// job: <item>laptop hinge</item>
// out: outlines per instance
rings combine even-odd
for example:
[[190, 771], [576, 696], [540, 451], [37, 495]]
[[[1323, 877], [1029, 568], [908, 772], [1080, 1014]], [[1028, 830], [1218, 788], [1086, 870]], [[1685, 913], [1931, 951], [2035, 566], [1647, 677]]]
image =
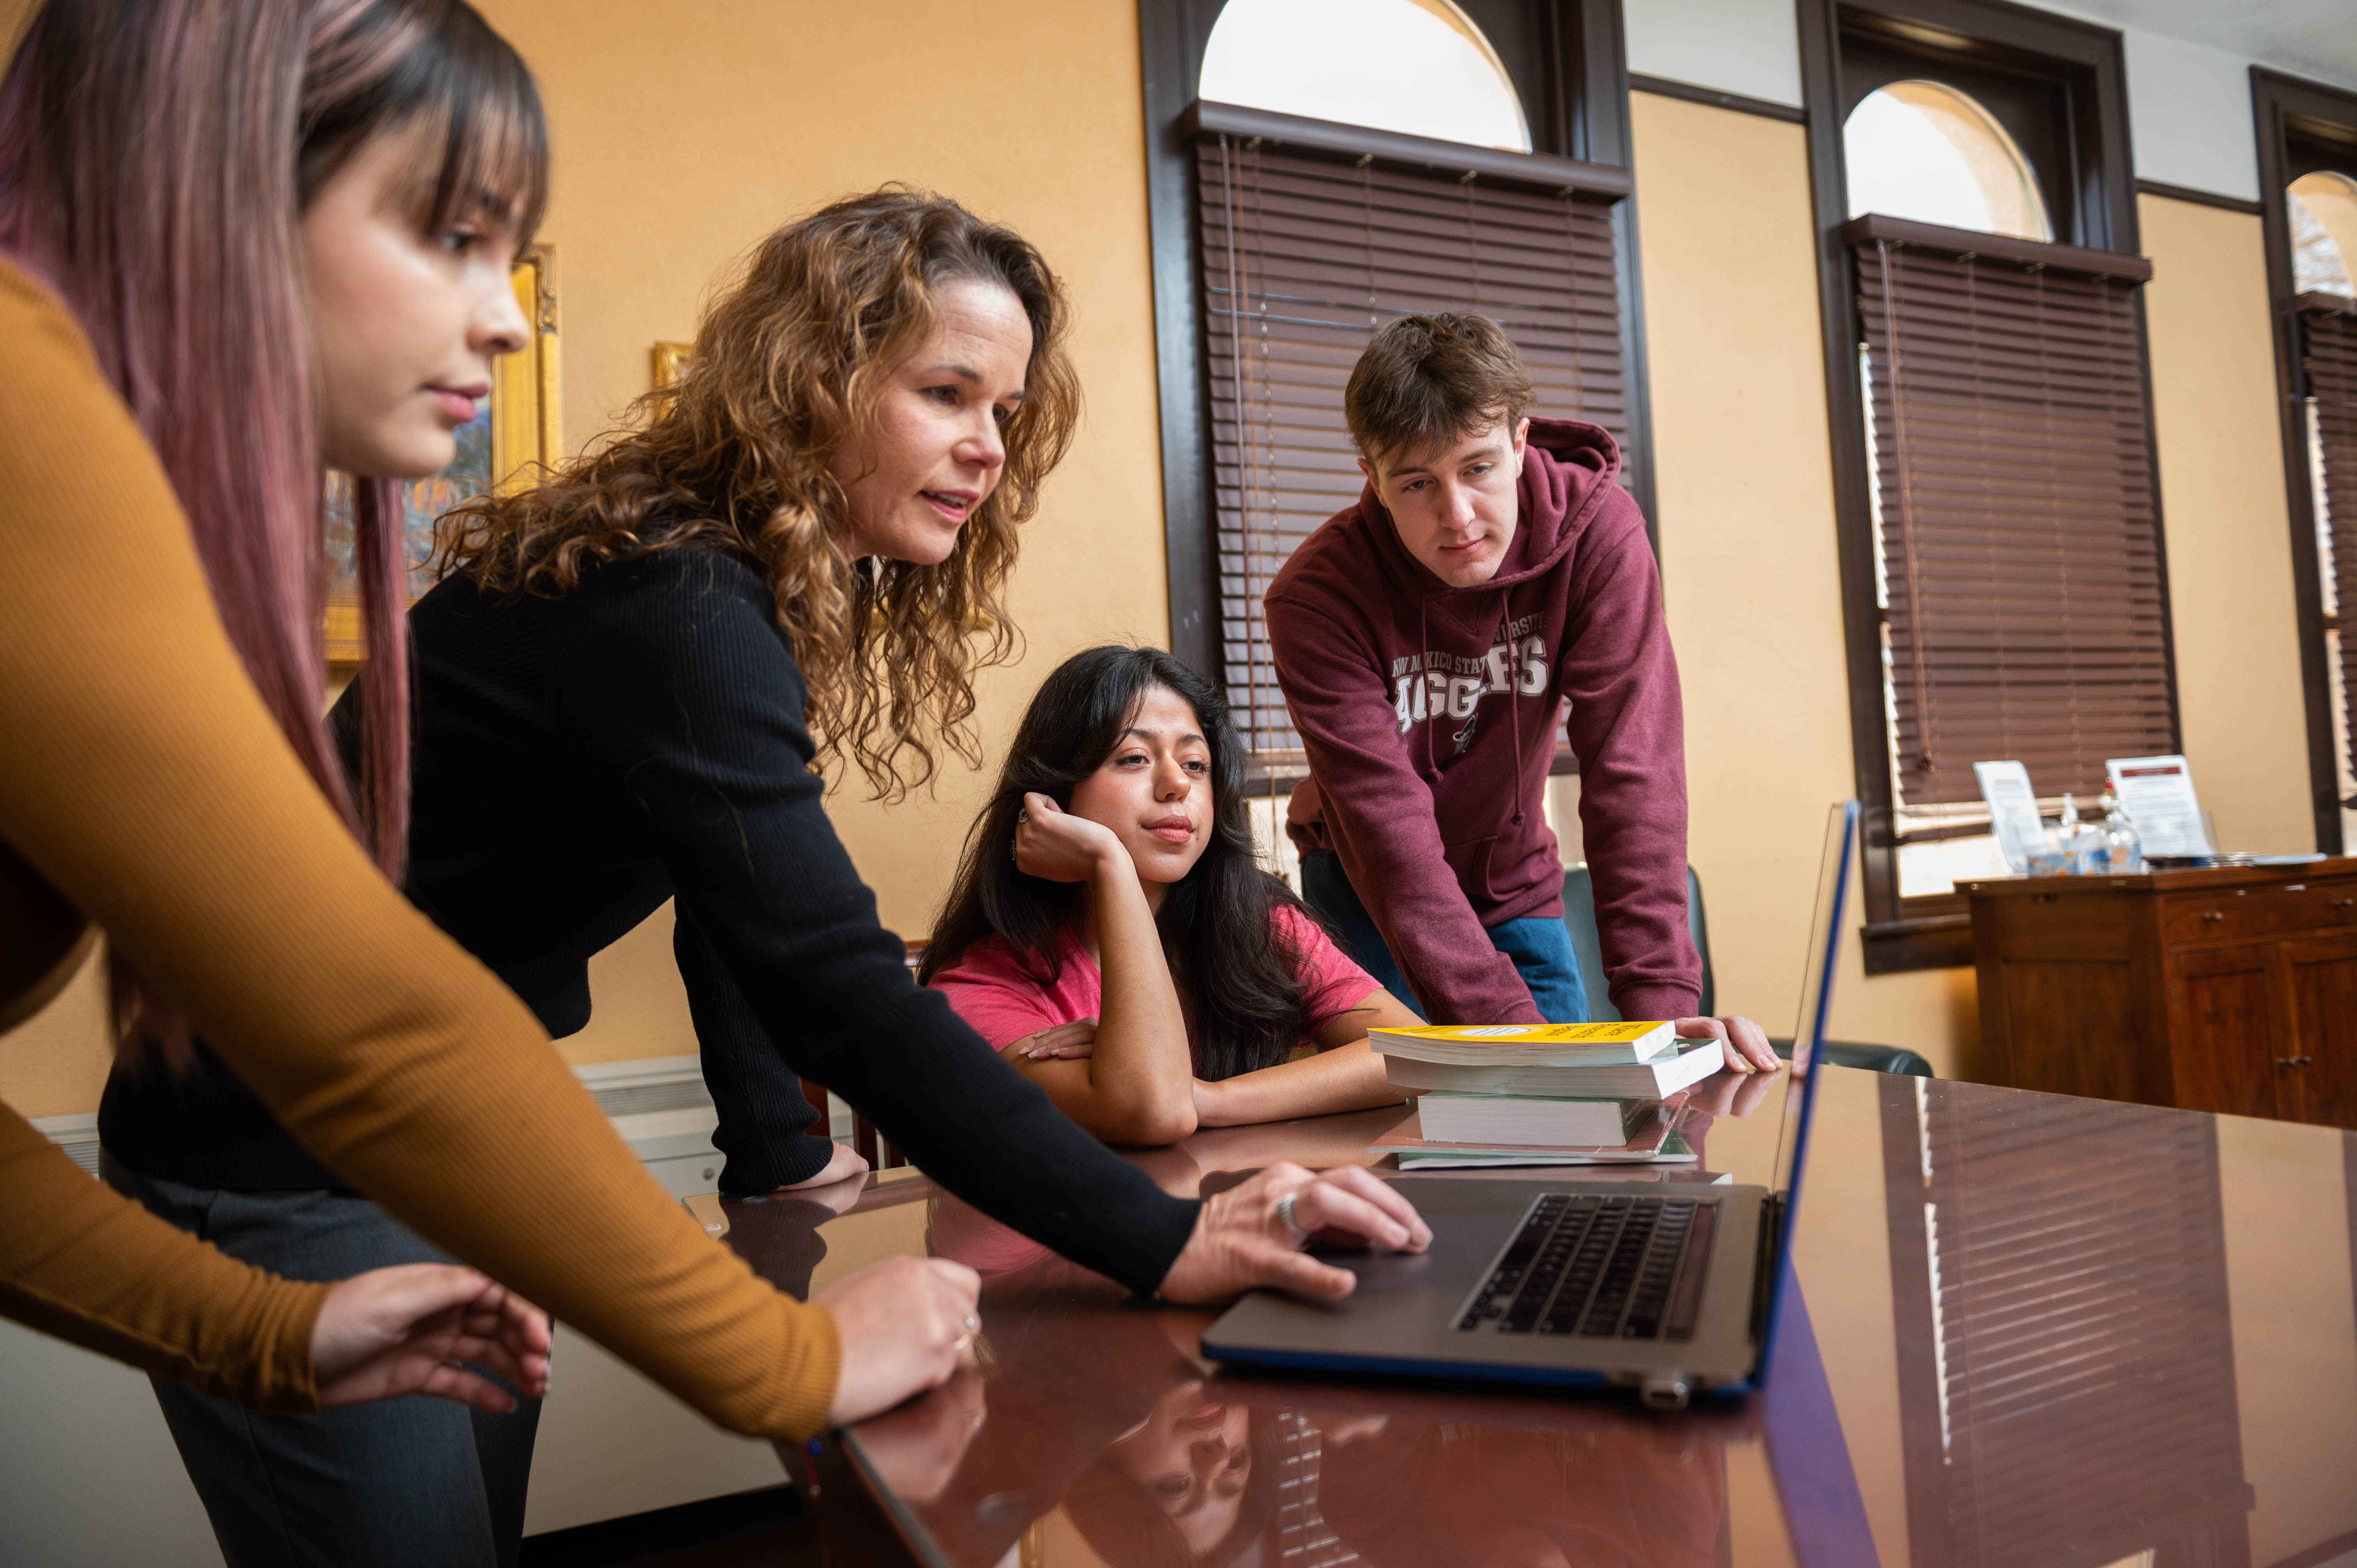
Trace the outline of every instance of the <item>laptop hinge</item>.
[[1778, 1267], [1781, 1263], [1784, 1233], [1784, 1198], [1772, 1193], [1762, 1204], [1755, 1264], [1755, 1279], [1751, 1300], [1750, 1333], [1753, 1342], [1764, 1346], [1768, 1313]]

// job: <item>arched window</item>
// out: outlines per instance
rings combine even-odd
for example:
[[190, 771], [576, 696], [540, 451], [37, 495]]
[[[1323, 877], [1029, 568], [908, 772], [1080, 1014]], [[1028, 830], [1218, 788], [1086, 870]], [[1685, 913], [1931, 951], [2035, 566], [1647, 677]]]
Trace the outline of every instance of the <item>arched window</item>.
[[1527, 120], [1506, 70], [1484, 36], [1450, 0], [1230, 0], [1211, 32], [1198, 87], [1203, 100], [1524, 153], [1533, 149]]
[[2287, 188], [2287, 206], [2292, 245], [2295, 293], [2318, 292], [2349, 296], [2357, 295], [2352, 274], [2357, 274], [2357, 180], [2335, 171], [2315, 171], [2292, 181]]
[[2054, 236], [2033, 172], [2010, 134], [1973, 97], [1932, 81], [1894, 81], [1865, 96], [1843, 128], [1850, 215], [1869, 213], [2050, 242]]
[[2285, 193], [2295, 298], [2300, 303], [2300, 378], [2305, 383], [2304, 413], [2310, 510], [2314, 522], [2324, 670], [2333, 736], [2335, 783], [2344, 851], [2353, 839], [2352, 804], [2357, 802], [2357, 726], [2351, 702], [2357, 693], [2357, 629], [2346, 617], [2357, 596], [2357, 320], [2349, 314], [2357, 290], [2357, 180], [2332, 169], [2315, 169], [2288, 182]]

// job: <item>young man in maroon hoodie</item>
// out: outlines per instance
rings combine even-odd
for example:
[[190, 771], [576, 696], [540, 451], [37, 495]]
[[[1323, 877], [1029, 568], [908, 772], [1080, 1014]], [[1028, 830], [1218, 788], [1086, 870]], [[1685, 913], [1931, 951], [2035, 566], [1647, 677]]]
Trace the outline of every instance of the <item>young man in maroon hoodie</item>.
[[1361, 965], [1431, 1020], [1469, 1024], [1580, 1020], [1587, 1007], [1563, 917], [1563, 871], [1542, 806], [1562, 703], [1581, 769], [1580, 811], [1612, 1004], [1627, 1018], [1681, 1020], [1682, 1032], [1727, 1039], [1730, 1066], [1773, 1067], [1764, 1035], [1747, 1019], [1699, 1020], [1700, 962], [1688, 934], [1681, 693], [1641, 510], [1618, 482], [1620, 453], [1608, 433], [1588, 424], [1525, 418], [1533, 386], [1504, 332], [1480, 316], [1405, 317], [1377, 333], [1347, 383], [1346, 415], [1368, 483], [1359, 501], [1327, 521], [1297, 549], [1265, 596], [1276, 675], [1306, 746], [1310, 772], [1292, 796], [1287, 829], [1301, 850], [1308, 902], [1346, 936]]

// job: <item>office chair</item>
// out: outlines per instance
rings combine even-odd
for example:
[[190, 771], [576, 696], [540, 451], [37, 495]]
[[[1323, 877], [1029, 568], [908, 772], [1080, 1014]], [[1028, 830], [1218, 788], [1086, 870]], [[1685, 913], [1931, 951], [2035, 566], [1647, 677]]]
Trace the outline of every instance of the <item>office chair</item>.
[[[867, 1116], [853, 1109], [852, 1146], [875, 1170], [896, 1168], [909, 1165], [908, 1158], [887, 1140], [882, 1139]], [[832, 1117], [828, 1090], [815, 1079], [801, 1079], [801, 1088], [806, 1101], [817, 1111], [818, 1119], [808, 1131], [811, 1136], [832, 1141]], [[906, 941], [904, 961], [912, 982], [927, 944], [926, 939]]]
[[[1591, 1021], [1615, 1021], [1620, 1017], [1609, 1000], [1598, 932], [1593, 887], [1587, 865], [1583, 863], [1566, 869], [1564, 892], [1565, 923], [1577, 955]], [[1927, 1058], [1909, 1049], [1884, 1045], [1827, 1040], [1823, 1045], [1823, 1058], [1832, 1064], [1874, 1071], [1924, 1077], [1933, 1077]], [[1689, 931], [1703, 965], [1699, 1013], [1715, 1016], [1715, 983], [1703, 895], [1695, 873], [1689, 867], [1687, 876]], [[1792, 1044], [1790, 1038], [1771, 1038], [1770, 1044], [1781, 1056], [1790, 1058]]]

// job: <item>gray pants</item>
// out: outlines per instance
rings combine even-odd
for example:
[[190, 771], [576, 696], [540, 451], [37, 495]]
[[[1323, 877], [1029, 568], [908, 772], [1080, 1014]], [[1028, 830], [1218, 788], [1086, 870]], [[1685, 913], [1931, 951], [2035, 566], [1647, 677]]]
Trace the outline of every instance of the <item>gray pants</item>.
[[[463, 1568], [512, 1568], [519, 1552], [540, 1402], [527, 1401], [507, 1416], [481, 1413], [441, 1399], [410, 1396], [306, 1415], [264, 1414], [199, 1392], [184, 1382], [156, 1377], [157, 1400], [230, 1568], [373, 1568], [431, 1563]], [[108, 1155], [101, 1167], [106, 1181], [160, 1217], [241, 1260], [299, 1281], [333, 1281], [382, 1266], [450, 1260], [371, 1203], [354, 1196], [318, 1191], [246, 1193], [195, 1187], [142, 1177]]]

